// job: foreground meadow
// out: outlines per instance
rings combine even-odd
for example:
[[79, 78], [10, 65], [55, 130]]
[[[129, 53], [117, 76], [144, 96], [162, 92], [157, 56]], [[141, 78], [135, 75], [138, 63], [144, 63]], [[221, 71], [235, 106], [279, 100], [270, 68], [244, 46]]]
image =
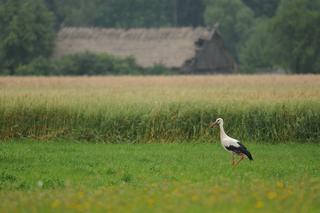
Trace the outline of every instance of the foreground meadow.
[[148, 144], [98, 144], [63, 141], [36, 142], [28, 140], [19, 142], [9, 141], [0, 144], [0, 197], [1, 201], [0, 212], [135, 212], [213, 212], [318, 212], [320, 208], [320, 176], [319, 157], [320, 147], [316, 144], [300, 144], [296, 143], [282, 144], [263, 144], [249, 143], [249, 147], [254, 157], [254, 162], [244, 161], [236, 168], [231, 167], [229, 154], [224, 151], [220, 145], [216, 143]]

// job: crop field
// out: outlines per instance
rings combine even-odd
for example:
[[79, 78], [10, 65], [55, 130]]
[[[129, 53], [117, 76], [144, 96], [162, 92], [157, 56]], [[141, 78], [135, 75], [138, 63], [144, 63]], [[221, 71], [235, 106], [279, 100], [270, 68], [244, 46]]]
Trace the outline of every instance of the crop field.
[[[0, 77], [0, 212], [320, 212], [320, 75], [218, 75], [214, 76], [97, 77]], [[209, 122], [218, 117], [224, 118], [226, 133], [241, 140], [253, 155], [254, 161], [243, 160], [237, 167], [231, 167], [231, 156], [220, 146], [218, 129], [208, 129]]]
[[223, 117], [230, 133], [246, 140], [253, 140], [281, 142], [292, 140], [312, 141], [318, 139], [320, 135], [320, 76], [314, 75], [298, 75], [294, 76], [276, 75], [246, 76], [183, 76], [151, 77], [108, 77], [32, 78], [0, 78], [0, 138], [6, 139], [19, 138], [44, 139], [67, 138], [79, 140], [110, 142], [123, 142], [138, 143], [163, 140], [167, 141], [184, 140], [207, 140], [212, 138], [212, 131], [207, 128], [209, 121], [215, 118]]

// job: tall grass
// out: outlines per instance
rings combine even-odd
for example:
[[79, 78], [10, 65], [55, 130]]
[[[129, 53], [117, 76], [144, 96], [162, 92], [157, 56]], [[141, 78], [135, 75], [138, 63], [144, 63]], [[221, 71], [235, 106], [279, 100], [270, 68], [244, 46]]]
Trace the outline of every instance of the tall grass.
[[209, 140], [213, 137], [217, 138], [217, 130], [208, 129], [208, 125], [211, 120], [220, 117], [224, 117], [226, 130], [231, 134], [242, 140], [251, 140], [285, 142], [289, 140], [313, 141], [320, 139], [320, 77], [315, 75], [301, 76], [278, 76], [267, 75], [263, 76], [241, 76], [151, 77], [122, 77], [78, 78], [0, 78], [1, 91], [0, 98], [0, 135], [1, 139], [18, 138], [34, 138], [39, 139], [68, 138], [109, 142], [148, 142], [156, 140]]

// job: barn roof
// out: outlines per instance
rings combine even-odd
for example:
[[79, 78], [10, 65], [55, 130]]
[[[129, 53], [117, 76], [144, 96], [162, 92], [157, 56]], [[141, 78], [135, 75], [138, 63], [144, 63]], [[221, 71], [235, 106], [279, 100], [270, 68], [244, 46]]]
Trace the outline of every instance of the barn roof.
[[172, 68], [177, 68], [182, 67], [185, 61], [195, 56], [196, 48], [195, 42], [201, 39], [208, 39], [215, 31], [210, 31], [205, 28], [191, 28], [187, 27], [183, 28], [162, 28], [140, 29], [127, 29], [129, 30], [119, 29], [91, 28], [79, 28], [70, 27], [66, 28], [62, 28], [58, 34], [55, 47], [53, 54], [53, 58], [58, 58], [64, 55], [88, 51], [96, 53], [107, 53], [121, 57], [130, 56], [134, 56], [139, 64], [146, 67], [156, 64], [160, 64]]

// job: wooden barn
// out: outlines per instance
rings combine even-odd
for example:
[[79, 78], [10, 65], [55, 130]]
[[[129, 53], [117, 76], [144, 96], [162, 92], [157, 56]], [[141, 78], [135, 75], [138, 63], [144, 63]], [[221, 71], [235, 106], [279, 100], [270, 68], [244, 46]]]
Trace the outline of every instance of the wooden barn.
[[136, 60], [138, 64], [144, 67], [148, 67], [159, 64], [171, 69], [179, 70], [186, 73], [208, 72], [217, 73], [230, 73], [235, 71], [237, 66], [231, 55], [225, 47], [223, 40], [219, 33], [215, 30], [209, 30], [205, 28], [162, 28], [140, 29], [115, 29], [93, 28], [64, 28], [58, 33], [53, 54], [54, 59], [69, 54], [85, 52], [102, 53], [106, 53], [120, 57], [133, 56]]

